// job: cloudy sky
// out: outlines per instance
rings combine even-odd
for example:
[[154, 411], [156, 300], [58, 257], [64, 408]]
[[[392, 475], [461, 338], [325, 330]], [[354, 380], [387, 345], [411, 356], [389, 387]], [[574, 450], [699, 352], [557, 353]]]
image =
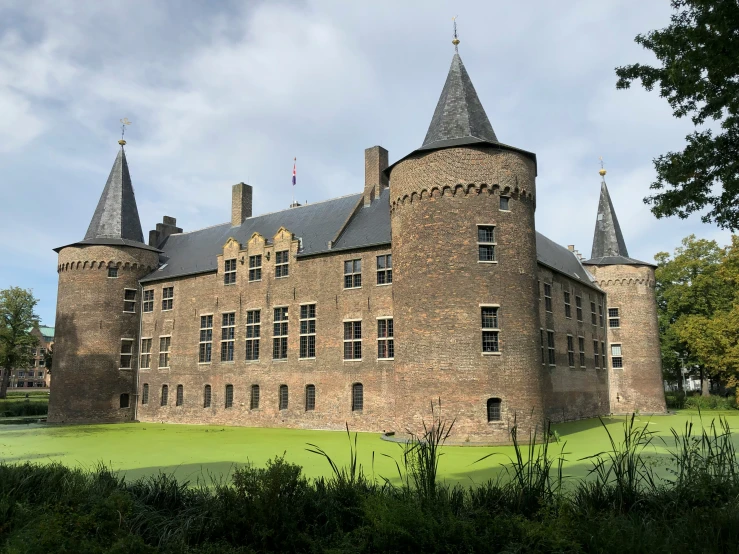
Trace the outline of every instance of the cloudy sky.
[[230, 185], [243, 180], [255, 186], [255, 214], [284, 209], [290, 204], [292, 159], [298, 157], [298, 200], [312, 202], [363, 190], [363, 149], [378, 143], [389, 150], [391, 163], [421, 145], [452, 59], [451, 16], [459, 15], [460, 53], [500, 141], [537, 153], [539, 166], [536, 229], [589, 255], [599, 193], [599, 155], [605, 159], [608, 183], [631, 256], [650, 261], [657, 251], [672, 251], [689, 232], [727, 244], [730, 235], [698, 220], [656, 220], [642, 201], [654, 176], [651, 160], [662, 152], [680, 148], [691, 123], [673, 119], [668, 105], [655, 92], [615, 90], [614, 66], [652, 59], [632, 40], [637, 33], [665, 26], [670, 15], [669, 0], [529, 1], [295, 1], [83, 1], [0, 0], [0, 288], [14, 285], [32, 288], [40, 300], [38, 311], [44, 323], [54, 325], [57, 280], [55, 247], [82, 239], [118, 149], [119, 118], [129, 117], [127, 155], [145, 235], [166, 213], [188, 231], [230, 219]]

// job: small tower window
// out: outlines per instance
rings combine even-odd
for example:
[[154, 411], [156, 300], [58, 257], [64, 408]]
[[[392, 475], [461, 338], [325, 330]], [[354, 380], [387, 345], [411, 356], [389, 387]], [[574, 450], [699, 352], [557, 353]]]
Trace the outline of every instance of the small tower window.
[[491, 398], [487, 400], [487, 421], [490, 422], [501, 421], [501, 406], [502, 402], [500, 398]]
[[225, 390], [225, 408], [232, 408], [233, 406], [233, 385], [229, 384], [227, 384]]
[[305, 411], [315, 411], [315, 400], [316, 394], [315, 385], [310, 384], [306, 386], [305, 395], [306, 395], [305, 400]]
[[492, 262], [496, 261], [495, 246], [496, 248], [495, 235], [495, 226], [478, 225], [478, 261], [485, 262]]
[[260, 389], [259, 385], [251, 385], [250, 405], [250, 409], [254, 410], [259, 408], [260, 394]]
[[224, 261], [224, 284], [228, 285], [236, 283], [236, 259], [230, 259]]
[[499, 352], [499, 307], [481, 307], [482, 343], [482, 353], [495, 353]]
[[283, 384], [279, 388], [279, 410], [288, 410], [288, 386]]
[[208, 408], [211, 407], [212, 394], [212, 390], [210, 385], [205, 385], [204, 390], [204, 403], [203, 401], [204, 408]]
[[143, 384], [142, 391], [142, 404], [144, 405], [148, 404], [149, 400], [149, 385], [147, 384]]
[[356, 412], [359, 411], [363, 411], [363, 385], [360, 383], [356, 383], [352, 385], [352, 411]]
[[176, 406], [182, 406], [184, 401], [184, 390], [183, 385], [179, 384], [178, 386], [177, 384], [176, 395]]
[[620, 328], [620, 319], [619, 308], [608, 308], [608, 312], [609, 328]]
[[123, 311], [129, 313], [135, 313], [136, 299], [137, 293], [136, 289], [124, 289], [124, 306]]
[[509, 211], [509, 202], [510, 198], [506, 196], [501, 196], [500, 199], [500, 210], [503, 211]]
[[[120, 395], [120, 408], [129, 408], [130, 401], [130, 397], [128, 393], [124, 393]], [[31, 386], [33, 385], [28, 385]]]
[[118, 268], [116, 267], [111, 266], [109, 267], [108, 268], [108, 278], [117, 278], [118, 276]]

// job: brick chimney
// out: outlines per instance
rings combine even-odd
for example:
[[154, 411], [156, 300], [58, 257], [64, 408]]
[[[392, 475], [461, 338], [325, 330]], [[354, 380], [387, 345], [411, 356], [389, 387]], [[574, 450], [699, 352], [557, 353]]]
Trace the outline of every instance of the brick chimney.
[[156, 229], [149, 232], [149, 236], [148, 245], [157, 248], [163, 243], [166, 238], [172, 234], [178, 233], [182, 233], [183, 229], [176, 226], [176, 218], [168, 216], [163, 216], [163, 222], [156, 225]]
[[232, 186], [232, 201], [231, 226], [240, 226], [246, 218], [252, 217], [252, 195], [253, 187], [242, 182]]
[[364, 200], [364, 205], [369, 206], [374, 199], [380, 196], [383, 190], [388, 187], [388, 178], [383, 172], [388, 166], [388, 151], [380, 146], [375, 146], [365, 149], [365, 177]]

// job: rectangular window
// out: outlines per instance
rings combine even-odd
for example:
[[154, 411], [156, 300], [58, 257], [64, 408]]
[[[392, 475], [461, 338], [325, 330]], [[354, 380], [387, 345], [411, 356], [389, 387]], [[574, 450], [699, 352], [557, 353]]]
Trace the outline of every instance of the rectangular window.
[[143, 290], [143, 312], [147, 313], [149, 312], [153, 312], [154, 298], [154, 289]]
[[552, 289], [551, 284], [544, 283], [544, 288], [545, 308], [546, 312], [552, 312]]
[[136, 289], [124, 289], [124, 304], [123, 311], [127, 313], [135, 313], [136, 299], [137, 293]]
[[377, 256], [377, 285], [392, 284], [392, 255], [388, 254], [388, 255]]
[[363, 385], [360, 383], [356, 383], [352, 385], [352, 411], [363, 411]]
[[571, 318], [571, 301], [570, 292], [568, 291], [564, 291], [565, 316], [567, 318]]
[[599, 300], [598, 308], [599, 310], [599, 322], [601, 327], [604, 327], [604, 316], [602, 300]]
[[568, 363], [569, 367], [575, 367], [574, 348], [574, 341], [573, 336], [567, 334], [567, 343], [568, 359]]
[[315, 358], [316, 352], [316, 304], [300, 305], [300, 358]]
[[591, 307], [591, 324], [597, 326], [597, 318], [596, 305], [594, 301], [591, 301], [590, 305]]
[[311, 384], [306, 386], [305, 411], [315, 411], [315, 397], [316, 395], [315, 386]]
[[554, 332], [547, 329], [548, 358], [549, 366], [556, 366], [555, 341]]
[[225, 408], [228, 409], [233, 407], [233, 397], [234, 393], [233, 386], [234, 385], [228, 384], [225, 389]]
[[170, 363], [170, 358], [171, 336], [160, 337], [159, 352], [159, 368], [168, 368]]
[[542, 365], [545, 365], [546, 363], [545, 342], [544, 339], [544, 330], [540, 328], [540, 339], [541, 359]]
[[481, 307], [482, 343], [482, 353], [495, 353], [499, 352], [499, 327], [498, 314], [499, 308], [495, 307]]
[[495, 251], [496, 244], [495, 239], [495, 226], [488, 226], [478, 225], [478, 261], [487, 262], [493, 262], [496, 260]]
[[356, 259], [352, 260], [344, 260], [344, 289], [361, 288], [361, 259]]
[[254, 255], [249, 257], [249, 276], [248, 278], [249, 282], [261, 281], [262, 271], [262, 255]]
[[608, 312], [609, 328], [620, 328], [620, 321], [619, 308], [608, 308]]
[[140, 369], [150, 369], [151, 359], [152, 338], [143, 338], [141, 340]]
[[142, 404], [144, 405], [148, 404], [149, 400], [149, 385], [147, 384], [143, 384], [142, 393]]
[[288, 385], [280, 385], [279, 390], [279, 410], [288, 410]]
[[502, 211], [509, 211], [509, 202], [510, 198], [505, 196], [500, 196], [500, 202], [499, 209]]
[[259, 360], [260, 323], [260, 310], [251, 310], [247, 312], [246, 335], [246, 360], [253, 361]]
[[118, 269], [119, 268], [115, 267], [110, 266], [112, 267], [108, 267], [108, 277], [111, 278], [117, 278], [118, 276]]
[[586, 367], [585, 348], [585, 337], [578, 337], [579, 355], [579, 363], [581, 368]]
[[182, 406], [184, 402], [184, 390], [183, 385], [179, 384], [181, 385], [177, 385], [176, 392], [176, 406]]
[[260, 389], [259, 385], [251, 385], [250, 404], [250, 409], [254, 410], [259, 408], [260, 394]]
[[235, 319], [235, 312], [231, 312], [222, 314], [222, 325], [221, 348], [221, 362], [229, 362], [234, 360]]
[[204, 390], [204, 395], [203, 408], [207, 408], [211, 407], [212, 396], [212, 392], [211, 385], [205, 385]]
[[162, 290], [162, 311], [167, 311], [173, 309], [173, 295], [174, 287], [164, 287]]
[[594, 356], [594, 364], [595, 368], [599, 368], [600, 366], [599, 345], [597, 340], [593, 340]]
[[134, 343], [133, 339], [122, 339], [121, 342], [120, 369], [130, 369], [132, 366], [133, 344]]
[[275, 274], [276, 278], [286, 277], [289, 273], [289, 250], [275, 252]]
[[362, 340], [361, 321], [344, 321], [344, 360], [358, 360], [362, 358]]
[[273, 332], [273, 359], [287, 359], [288, 329], [288, 307], [279, 307], [274, 309]]
[[613, 368], [623, 368], [623, 361], [621, 344], [611, 344], [611, 359]]
[[394, 359], [394, 333], [393, 318], [383, 318], [377, 320], [378, 324], [378, 329], [377, 333], [378, 341], [378, 359]]
[[161, 394], [161, 398], [160, 405], [163, 406], [167, 406], [168, 404], [168, 385], [164, 384], [166, 385], [162, 385]]
[[199, 363], [207, 363], [211, 362], [212, 358], [213, 322], [213, 315], [203, 315], [200, 319], [199, 350]]
[[601, 355], [603, 363], [603, 367], [605, 368], [607, 363], [606, 355], [605, 342], [601, 340]]
[[577, 321], [582, 322], [583, 320], [582, 298], [581, 296], [576, 296], [576, 303]]
[[224, 284], [228, 285], [231, 284], [235, 284], [236, 280], [236, 266], [237, 260], [235, 259], [224, 260]]

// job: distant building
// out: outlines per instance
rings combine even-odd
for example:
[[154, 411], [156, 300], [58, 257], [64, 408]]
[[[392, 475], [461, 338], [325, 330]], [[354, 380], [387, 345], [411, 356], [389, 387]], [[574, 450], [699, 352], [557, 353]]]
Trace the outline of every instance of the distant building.
[[430, 417], [430, 403], [441, 398], [444, 415], [456, 420], [454, 441], [508, 442], [514, 421], [524, 434], [546, 420], [562, 421], [612, 413], [665, 412], [655, 296], [654, 264], [630, 258], [603, 178], [590, 260], [536, 232], [534, 213], [538, 201], [536, 155], [498, 141], [459, 55], [455, 54], [423, 145], [389, 166], [387, 150], [377, 145], [366, 150], [364, 192], [262, 215], [252, 215], [252, 187], [242, 183], [233, 186], [230, 222], [186, 233], [167, 215], [144, 242], [123, 142], [84, 240], [58, 248], [57, 342], [49, 422], [152, 421], [305, 428], [403, 431]]
[[[45, 367], [47, 353], [54, 343], [54, 327], [42, 326], [38, 325], [30, 330], [31, 334], [37, 336], [39, 340], [38, 346], [33, 349], [33, 355], [34, 357], [32, 365], [26, 368], [20, 368], [11, 370], [9, 388], [44, 388], [48, 389], [50, 385], [50, 375], [49, 370]], [[0, 378], [2, 378], [4, 369], [0, 368]]]

